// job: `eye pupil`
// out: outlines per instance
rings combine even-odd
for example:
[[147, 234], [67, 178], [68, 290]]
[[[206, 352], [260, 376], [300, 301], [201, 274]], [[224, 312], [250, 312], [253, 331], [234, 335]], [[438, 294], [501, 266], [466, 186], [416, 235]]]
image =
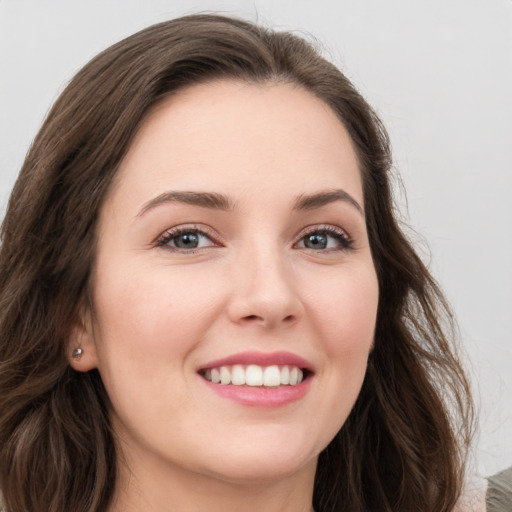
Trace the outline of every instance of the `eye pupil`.
[[179, 248], [188, 249], [193, 248], [197, 248], [199, 241], [199, 236], [195, 233], [183, 233], [176, 237], [174, 241], [174, 245]]
[[316, 234], [312, 234], [305, 237], [304, 242], [305, 247], [312, 249], [323, 249], [327, 247], [327, 235], [318, 233]]

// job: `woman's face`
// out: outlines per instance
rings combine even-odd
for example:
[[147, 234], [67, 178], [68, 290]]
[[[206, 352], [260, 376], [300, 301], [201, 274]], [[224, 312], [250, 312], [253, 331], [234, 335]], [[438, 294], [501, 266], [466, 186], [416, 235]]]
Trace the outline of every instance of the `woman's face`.
[[127, 464], [150, 473], [156, 469], [182, 475], [193, 474], [234, 482], [274, 479], [315, 470], [316, 458], [345, 422], [360, 390], [373, 340], [378, 298], [378, 286], [365, 226], [361, 178], [350, 137], [333, 112], [323, 102], [300, 88], [284, 84], [250, 85], [228, 80], [189, 88], [165, 100], [147, 118], [120, 167], [117, 178], [101, 212], [93, 286], [94, 314], [86, 321], [81, 340], [85, 355], [72, 365], [84, 371], [97, 366], [112, 403], [112, 422]]

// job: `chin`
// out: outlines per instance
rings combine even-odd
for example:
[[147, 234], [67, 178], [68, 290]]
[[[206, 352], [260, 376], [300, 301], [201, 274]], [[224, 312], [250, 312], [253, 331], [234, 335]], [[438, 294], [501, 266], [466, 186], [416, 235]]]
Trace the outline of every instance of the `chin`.
[[305, 471], [310, 471], [314, 472], [316, 468], [317, 456], [311, 460], [296, 459], [294, 460], [284, 460], [277, 455], [263, 460], [255, 460], [249, 457], [240, 458], [223, 464], [223, 468], [218, 468], [209, 474], [219, 480], [240, 485], [261, 484], [266, 484], [286, 479]]
[[213, 476], [228, 482], [245, 483], [266, 483], [284, 479], [302, 471], [315, 472], [318, 455], [323, 446], [316, 449], [312, 445], [292, 436], [288, 432], [288, 437], [268, 437], [262, 440], [262, 436], [256, 436], [248, 443], [249, 437], [238, 443], [234, 443], [223, 453], [218, 453], [211, 458], [215, 462], [214, 466], [210, 465], [207, 471]]

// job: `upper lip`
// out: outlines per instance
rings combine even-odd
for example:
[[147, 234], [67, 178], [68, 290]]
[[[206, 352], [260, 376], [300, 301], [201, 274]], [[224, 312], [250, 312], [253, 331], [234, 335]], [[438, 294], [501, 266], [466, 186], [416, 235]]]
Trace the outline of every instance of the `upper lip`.
[[294, 366], [311, 371], [313, 366], [305, 359], [293, 353], [283, 351], [268, 353], [253, 351], [248, 351], [231, 355], [227, 357], [215, 360], [201, 366], [198, 371], [224, 366], [228, 366], [238, 364], [244, 365], [255, 364], [261, 366], [284, 365]]

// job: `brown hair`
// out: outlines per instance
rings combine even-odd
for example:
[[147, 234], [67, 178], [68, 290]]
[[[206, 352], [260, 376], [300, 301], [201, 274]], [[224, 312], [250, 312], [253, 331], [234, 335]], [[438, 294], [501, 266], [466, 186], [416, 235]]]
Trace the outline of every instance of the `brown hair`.
[[316, 511], [451, 511], [460, 493], [466, 450], [471, 436], [472, 410], [468, 384], [443, 325], [452, 326], [449, 310], [430, 274], [402, 232], [395, 218], [390, 186], [391, 158], [387, 135], [377, 116], [344, 75], [303, 39], [289, 33], [277, 33], [241, 20], [212, 15], [194, 15], [154, 25], [120, 42], [98, 55], [75, 76], [49, 113], [28, 154], [13, 191], [3, 225], [0, 258], [0, 484], [9, 512], [105, 511], [115, 488], [116, 452], [109, 421], [109, 401], [97, 370], [82, 374], [71, 369], [66, 358], [66, 341], [80, 308], [88, 307], [88, 283], [94, 261], [98, 213], [121, 160], [148, 111], [166, 96], [192, 84], [225, 78], [259, 83], [278, 80], [299, 85], [330, 105], [350, 134], [360, 162], [364, 190], [367, 227], [380, 290], [375, 342], [360, 395], [345, 425], [319, 457], [314, 494]]

